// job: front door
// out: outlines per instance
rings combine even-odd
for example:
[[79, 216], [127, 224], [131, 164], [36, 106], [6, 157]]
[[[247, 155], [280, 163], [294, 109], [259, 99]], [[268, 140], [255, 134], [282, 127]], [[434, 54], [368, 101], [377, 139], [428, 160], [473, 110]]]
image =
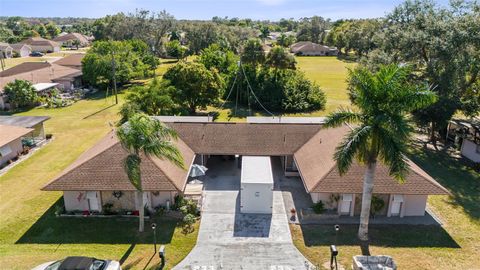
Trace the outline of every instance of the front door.
[[87, 195], [86, 195], [88, 202], [90, 212], [91, 211], [100, 211], [99, 204], [99, 199], [97, 195], [98, 195], [96, 191], [87, 191]]
[[401, 207], [403, 202], [403, 196], [401, 195], [392, 195], [394, 196], [392, 201], [391, 210], [391, 215], [394, 216], [399, 216], [401, 211]]

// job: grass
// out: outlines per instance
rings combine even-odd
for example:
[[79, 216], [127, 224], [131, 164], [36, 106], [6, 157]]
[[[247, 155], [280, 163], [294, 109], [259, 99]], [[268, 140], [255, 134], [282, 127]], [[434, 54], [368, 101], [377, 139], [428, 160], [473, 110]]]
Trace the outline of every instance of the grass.
[[[442, 227], [424, 226], [370, 226], [370, 252], [374, 255], [384, 254], [393, 256], [400, 269], [477, 269], [478, 265], [474, 258], [480, 253], [480, 174], [469, 167], [463, 160], [454, 158], [447, 153], [426, 148], [420, 145], [415, 145], [410, 157], [420, 166], [440, 183], [452, 192], [452, 196], [429, 196], [428, 205], [444, 224]], [[291, 227], [294, 243], [303, 254], [315, 264], [321, 265], [329, 260], [329, 245], [335, 243], [334, 231], [332, 226], [311, 225], [302, 227], [293, 225]], [[362, 253], [360, 245], [356, 238], [357, 226], [342, 226], [337, 240], [340, 253], [339, 262], [345, 266], [350, 266], [352, 256]]]
[[[0, 205], [0, 263], [2, 269], [29, 269], [42, 262], [59, 259], [69, 255], [83, 255], [124, 261], [123, 269], [137, 269], [150, 268], [159, 263], [158, 256], [153, 257], [152, 237], [151, 232], [137, 234], [137, 220], [113, 219], [95, 219], [55, 218], [53, 212], [56, 204], [61, 197], [61, 192], [44, 192], [39, 189], [57, 175], [83, 152], [95, 143], [111, 129], [109, 125], [118, 119], [117, 111], [120, 105], [115, 105], [113, 97], [104, 98], [104, 93], [100, 93], [88, 99], [80, 101], [69, 107], [54, 109], [35, 108], [19, 115], [46, 115], [52, 118], [45, 123], [46, 132], [54, 134], [54, 139], [27, 159], [0, 177], [0, 197], [2, 201]], [[158, 219], [159, 243], [167, 245], [168, 266], [172, 266], [185, 257], [196, 242], [196, 233], [184, 236], [174, 220]], [[122, 93], [119, 101], [124, 102]]]

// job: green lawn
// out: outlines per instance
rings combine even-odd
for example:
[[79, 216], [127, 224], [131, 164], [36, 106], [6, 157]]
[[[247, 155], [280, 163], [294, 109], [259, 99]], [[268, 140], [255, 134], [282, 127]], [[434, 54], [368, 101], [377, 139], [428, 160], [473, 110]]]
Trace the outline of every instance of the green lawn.
[[[478, 269], [478, 263], [475, 259], [480, 251], [480, 174], [469, 167], [464, 163], [443, 152], [438, 152], [422, 146], [416, 145], [410, 157], [433, 177], [453, 193], [453, 196], [430, 196], [428, 205], [444, 223], [444, 227], [424, 226], [370, 226], [370, 252], [374, 255], [384, 254], [393, 256], [400, 269]], [[307, 258], [316, 264], [322, 264], [329, 260], [329, 245], [335, 243], [334, 231], [332, 226], [323, 226], [311, 225], [302, 227], [296, 226], [291, 226], [294, 243]], [[339, 262], [345, 266], [350, 266], [352, 255], [361, 254], [361, 248], [356, 239], [357, 226], [343, 226], [338, 236], [338, 246], [340, 253]]]
[[[28, 269], [42, 262], [61, 258], [70, 255], [87, 255], [110, 259], [123, 260], [124, 269], [147, 269], [159, 263], [158, 256], [152, 258], [153, 248], [152, 244], [153, 238], [150, 231], [142, 234], [137, 234], [137, 219], [58, 218], [54, 216], [54, 206], [61, 197], [61, 192], [44, 192], [39, 189], [57, 175], [83, 152], [94, 144], [111, 129], [109, 125], [118, 119], [117, 111], [120, 105], [115, 105], [113, 97], [105, 99], [102, 93], [96, 96], [79, 102], [69, 107], [58, 109], [50, 109], [36, 108], [20, 115], [47, 115], [53, 118], [45, 123], [46, 132], [54, 134], [54, 139], [27, 159], [0, 177], [0, 264], [2, 269]], [[184, 236], [174, 220], [157, 219], [159, 238], [159, 242], [167, 245], [168, 265], [172, 266], [180, 261], [194, 245], [196, 240], [196, 233]], [[123, 100], [122, 94], [119, 100]]]

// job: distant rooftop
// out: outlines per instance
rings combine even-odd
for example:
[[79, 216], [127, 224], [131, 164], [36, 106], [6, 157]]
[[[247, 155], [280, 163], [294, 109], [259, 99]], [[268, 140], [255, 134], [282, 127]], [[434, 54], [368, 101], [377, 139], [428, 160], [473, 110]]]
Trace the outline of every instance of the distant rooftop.
[[50, 117], [46, 116], [0, 116], [0, 125], [17, 126], [27, 128], [31, 128], [38, 124], [50, 119]]

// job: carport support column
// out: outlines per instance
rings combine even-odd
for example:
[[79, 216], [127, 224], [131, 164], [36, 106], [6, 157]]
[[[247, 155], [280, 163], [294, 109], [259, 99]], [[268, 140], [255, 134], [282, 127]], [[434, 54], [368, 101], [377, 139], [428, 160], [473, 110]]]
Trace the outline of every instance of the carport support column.
[[389, 200], [387, 213], [387, 217], [391, 217], [391, 210], [393, 199], [393, 194], [390, 194], [389, 196]]
[[352, 194], [352, 200], [350, 208], [350, 216], [354, 217], [352, 216], [354, 216], [355, 200], [356, 194]]

